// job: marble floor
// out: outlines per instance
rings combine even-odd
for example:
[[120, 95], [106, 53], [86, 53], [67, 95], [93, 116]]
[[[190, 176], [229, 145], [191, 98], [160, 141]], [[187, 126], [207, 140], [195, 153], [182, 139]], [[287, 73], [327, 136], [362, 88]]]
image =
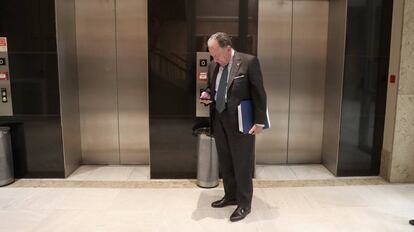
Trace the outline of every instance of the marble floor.
[[223, 188], [208, 189], [192, 188], [168, 188], [156, 189], [152, 188], [132, 189], [106, 188], [48, 188], [4, 187], [0, 188], [0, 232], [37, 231], [41, 232], [80, 231], [163, 231], [250, 231], [295, 231], [299, 232], [322, 231], [351, 231], [376, 232], [387, 231], [391, 232], [414, 231], [414, 227], [408, 224], [408, 220], [414, 217], [414, 184], [396, 185], [386, 184], [384, 185], [304, 187], [255, 188], [251, 214], [243, 221], [231, 223], [228, 219], [235, 207], [216, 209], [210, 207], [211, 202], [221, 197], [223, 193]]
[[[414, 231], [414, 226], [408, 225], [408, 220], [414, 217], [414, 184], [390, 184], [378, 177], [373, 177], [372, 181], [356, 178], [348, 179], [336, 178], [321, 165], [270, 166], [257, 166], [256, 174], [259, 179], [254, 182], [255, 187], [251, 214], [243, 221], [231, 223], [229, 217], [235, 206], [218, 209], [210, 208], [211, 202], [222, 197], [223, 193], [222, 187], [207, 189], [198, 188], [192, 180], [183, 181], [164, 180], [161, 186], [157, 180], [149, 180], [149, 166], [95, 166], [83, 165], [66, 179], [48, 180], [31, 179], [19, 180], [8, 186], [0, 187], [0, 232], [23, 232], [104, 231], [175, 231], [229, 231], [257, 231], [306, 232], [333, 231], [346, 232], [350, 231], [373, 232], [387, 231], [392, 232]], [[300, 184], [294, 187], [290, 185], [295, 182]], [[281, 185], [271, 185], [280, 182], [285, 183]]]
[[150, 180], [150, 169], [148, 165], [82, 165], [66, 179], [68, 180], [82, 180], [105, 181], [125, 181]]
[[327, 168], [322, 165], [318, 164], [308, 164], [306, 165], [256, 165], [256, 178], [260, 180], [306, 180], [327, 179], [334, 179], [335, 177]]
[[[149, 166], [141, 165], [82, 165], [73, 173], [66, 180], [78, 180], [111, 181], [125, 181], [148, 180], [150, 179], [150, 170]], [[311, 164], [307, 165], [256, 165], [256, 179], [261, 180], [308, 180], [331, 179], [335, 179], [336, 177], [322, 165], [318, 164]]]

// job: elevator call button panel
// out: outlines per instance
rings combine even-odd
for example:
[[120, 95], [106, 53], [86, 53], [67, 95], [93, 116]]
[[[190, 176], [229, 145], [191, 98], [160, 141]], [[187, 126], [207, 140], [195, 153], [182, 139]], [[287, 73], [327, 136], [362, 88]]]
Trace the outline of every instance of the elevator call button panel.
[[12, 108], [11, 89], [11, 85], [10, 80], [11, 78], [8, 63], [8, 59], [7, 38], [5, 37], [0, 37], [0, 93], [1, 97], [0, 108], [0, 116], [12, 116], [13, 114]]
[[208, 75], [208, 64], [209, 66], [211, 60], [210, 58], [210, 54], [207, 52], [197, 52], [196, 61], [197, 66], [196, 69], [196, 117], [209, 117], [209, 107], [202, 104], [200, 104], [199, 99], [201, 92], [207, 87]]

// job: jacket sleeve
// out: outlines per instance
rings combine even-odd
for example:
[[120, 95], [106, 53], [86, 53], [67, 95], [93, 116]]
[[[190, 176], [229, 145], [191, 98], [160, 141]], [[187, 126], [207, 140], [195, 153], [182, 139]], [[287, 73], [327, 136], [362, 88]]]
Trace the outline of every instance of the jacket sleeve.
[[261, 70], [259, 62], [256, 56], [249, 63], [248, 72], [250, 87], [250, 92], [252, 99], [254, 107], [254, 112], [255, 124], [265, 124], [267, 107], [267, 99], [266, 94], [263, 83], [263, 79]]

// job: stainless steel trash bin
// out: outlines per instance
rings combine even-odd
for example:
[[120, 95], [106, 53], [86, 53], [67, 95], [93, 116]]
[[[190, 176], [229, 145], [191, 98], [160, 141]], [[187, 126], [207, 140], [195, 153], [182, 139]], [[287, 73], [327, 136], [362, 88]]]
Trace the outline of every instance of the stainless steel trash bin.
[[197, 148], [198, 150], [198, 154], [197, 177], [197, 185], [204, 188], [212, 188], [218, 186], [219, 182], [219, 168], [218, 159], [215, 141], [213, 137], [210, 134], [209, 128], [197, 128], [198, 144]]
[[15, 180], [14, 179], [13, 158], [12, 155], [11, 143], [10, 128], [6, 127], [0, 127], [0, 186], [3, 186], [11, 183]]

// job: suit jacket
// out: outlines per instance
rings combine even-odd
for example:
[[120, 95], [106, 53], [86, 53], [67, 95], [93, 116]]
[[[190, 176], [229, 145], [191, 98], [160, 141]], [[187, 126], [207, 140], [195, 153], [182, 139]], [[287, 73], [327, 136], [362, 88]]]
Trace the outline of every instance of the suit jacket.
[[[256, 124], [265, 124], [267, 107], [265, 90], [263, 84], [263, 79], [259, 61], [255, 56], [235, 51], [232, 66], [228, 77], [227, 100], [227, 110], [232, 111], [236, 111], [240, 101], [250, 99], [253, 101], [254, 111], [254, 119]], [[210, 93], [211, 98], [214, 100], [216, 81], [219, 68], [220, 65], [213, 61], [210, 65], [208, 71], [208, 86], [206, 91]], [[214, 118], [215, 106], [214, 102], [212, 103], [210, 109], [210, 115]], [[233, 119], [237, 121], [237, 118]]]

